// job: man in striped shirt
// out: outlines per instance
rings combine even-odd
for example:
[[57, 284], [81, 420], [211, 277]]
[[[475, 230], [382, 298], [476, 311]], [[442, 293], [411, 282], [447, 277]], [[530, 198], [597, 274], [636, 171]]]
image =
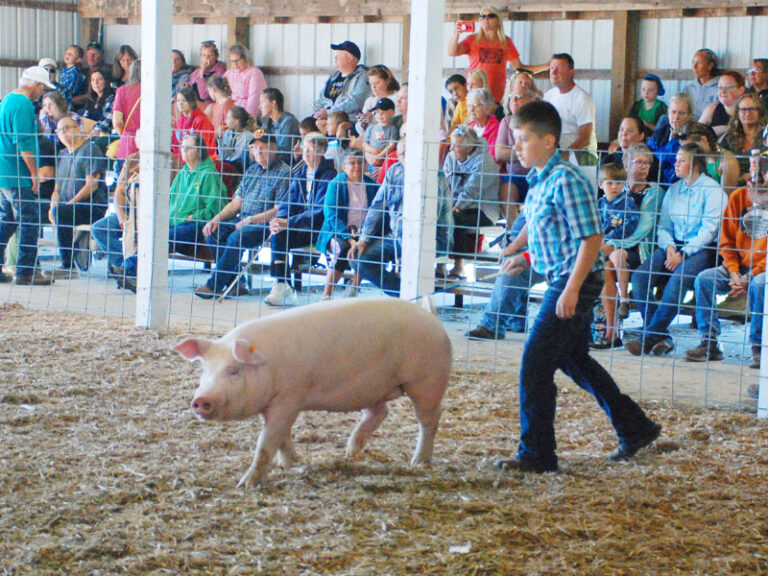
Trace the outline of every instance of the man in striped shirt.
[[633, 400], [621, 392], [610, 374], [589, 355], [588, 340], [593, 307], [603, 287], [603, 263], [599, 253], [602, 236], [596, 197], [589, 183], [574, 166], [564, 160], [557, 151], [561, 130], [561, 121], [556, 109], [548, 102], [538, 101], [524, 105], [517, 113], [514, 123], [515, 150], [524, 168], [533, 168], [527, 178], [530, 186], [523, 209], [526, 223], [515, 242], [527, 241], [528, 251], [504, 262], [503, 270], [511, 275], [520, 274], [530, 267], [547, 278], [548, 288], [524, 349], [519, 384], [520, 396], [521, 437], [516, 458], [494, 462], [501, 469], [540, 473], [558, 470], [554, 423], [557, 390], [554, 381], [555, 371], [560, 369], [581, 387], [592, 394], [609, 417], [619, 437], [619, 449], [611, 456], [612, 460], [627, 460], [659, 436], [662, 427], [650, 420]]

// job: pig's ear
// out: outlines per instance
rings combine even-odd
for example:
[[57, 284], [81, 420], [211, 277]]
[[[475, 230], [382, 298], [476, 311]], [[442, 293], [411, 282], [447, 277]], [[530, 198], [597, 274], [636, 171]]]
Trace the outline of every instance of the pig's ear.
[[210, 348], [212, 341], [204, 338], [187, 338], [176, 345], [173, 349], [188, 360], [193, 361], [204, 356]]
[[261, 365], [266, 362], [266, 358], [260, 353], [256, 349], [251, 343], [243, 339], [237, 339], [233, 345], [233, 357], [239, 362], [255, 366]]

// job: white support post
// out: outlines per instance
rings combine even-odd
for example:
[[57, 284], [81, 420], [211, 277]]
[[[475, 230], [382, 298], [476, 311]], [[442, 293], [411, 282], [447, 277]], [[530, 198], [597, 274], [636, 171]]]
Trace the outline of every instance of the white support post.
[[142, 75], [141, 126], [138, 142], [141, 155], [140, 166], [140, 192], [138, 226], [140, 231], [138, 245], [138, 265], [136, 311], [136, 326], [158, 329], [167, 326], [168, 302], [168, 242], [171, 132], [171, 33], [173, 3], [169, 0], [143, 0], [142, 4], [141, 55]]
[[436, 236], [440, 127], [440, 106], [443, 53], [442, 37], [445, 12], [445, 0], [411, 0], [411, 27], [409, 53], [409, 88], [403, 215], [403, 233], [401, 277], [401, 298], [410, 299], [433, 292]]

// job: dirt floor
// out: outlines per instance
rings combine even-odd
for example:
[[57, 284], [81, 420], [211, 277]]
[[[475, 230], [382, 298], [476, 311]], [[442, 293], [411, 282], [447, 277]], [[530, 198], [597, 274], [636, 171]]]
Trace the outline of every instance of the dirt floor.
[[416, 422], [408, 400], [393, 401], [389, 416], [358, 461], [344, 461], [344, 445], [358, 415], [302, 414], [293, 431], [300, 460], [291, 470], [274, 469], [267, 483], [244, 491], [234, 486], [249, 465], [261, 422], [203, 423], [194, 418], [188, 408], [200, 370], [170, 351], [178, 336], [136, 329], [111, 319], [50, 312], [28, 312], [18, 305], [0, 305], [0, 574], [24, 575], [185, 574], [387, 575], [402, 574], [491, 575], [768, 574], [768, 422], [756, 419], [753, 411], [715, 410], [662, 400], [642, 404], [664, 427], [663, 438], [630, 463], [614, 464], [605, 459], [617, 444], [605, 417], [584, 393], [564, 381], [560, 385], [557, 426], [561, 472], [538, 476], [498, 475], [489, 463], [513, 452], [518, 434], [517, 391], [509, 374], [496, 374], [457, 363], [447, 396], [432, 469], [410, 469], [407, 464], [416, 440]]

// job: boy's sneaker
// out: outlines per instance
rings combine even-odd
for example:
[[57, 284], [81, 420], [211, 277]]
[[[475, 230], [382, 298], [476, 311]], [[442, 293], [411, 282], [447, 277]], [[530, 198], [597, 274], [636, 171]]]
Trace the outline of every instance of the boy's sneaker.
[[749, 368], [755, 369], [759, 369], [761, 362], [761, 346], [757, 345], [752, 345], [752, 361]]
[[276, 282], [273, 286], [269, 294], [265, 299], [265, 303], [272, 306], [293, 306], [297, 304], [297, 297], [293, 288], [285, 282]]
[[713, 361], [721, 361], [724, 356], [716, 340], [702, 340], [697, 347], [687, 350], [685, 354], [685, 360], [692, 362], [704, 362], [708, 360]]

